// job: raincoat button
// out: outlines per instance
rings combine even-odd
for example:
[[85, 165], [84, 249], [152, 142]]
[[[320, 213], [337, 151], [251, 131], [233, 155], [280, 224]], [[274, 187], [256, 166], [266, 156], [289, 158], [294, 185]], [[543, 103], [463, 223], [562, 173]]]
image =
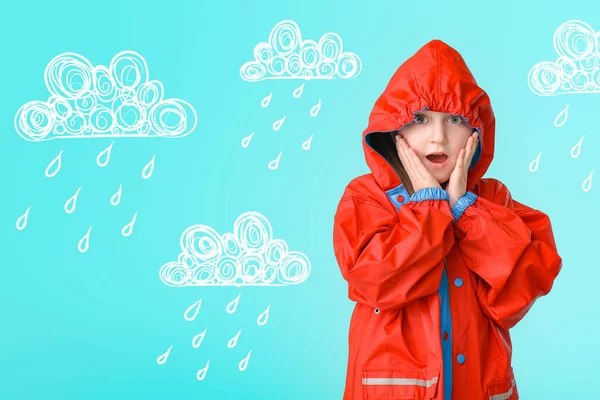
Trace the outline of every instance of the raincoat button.
[[461, 278], [456, 278], [454, 282], [455, 286], [458, 287], [462, 287], [464, 282], [463, 281]]
[[459, 354], [457, 357], [457, 359], [458, 363], [463, 364], [465, 361], [465, 356], [463, 354]]
[[404, 200], [405, 199], [403, 195], [398, 195], [396, 199], [397, 199], [398, 202], [402, 203]]
[[443, 340], [448, 340], [449, 337], [448, 332], [444, 332], [443, 338], [445, 339]]
[[375, 314], [379, 314], [380, 313], [380, 309], [379, 308], [375, 308], [374, 311]]

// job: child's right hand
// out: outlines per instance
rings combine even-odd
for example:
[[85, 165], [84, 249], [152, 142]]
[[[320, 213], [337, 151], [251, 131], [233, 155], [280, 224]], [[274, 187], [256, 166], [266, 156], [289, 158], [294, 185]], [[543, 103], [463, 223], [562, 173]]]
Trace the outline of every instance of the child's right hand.
[[437, 180], [429, 171], [421, 161], [414, 151], [400, 134], [396, 134], [394, 139], [399, 157], [411, 181], [414, 193], [423, 188], [442, 188]]

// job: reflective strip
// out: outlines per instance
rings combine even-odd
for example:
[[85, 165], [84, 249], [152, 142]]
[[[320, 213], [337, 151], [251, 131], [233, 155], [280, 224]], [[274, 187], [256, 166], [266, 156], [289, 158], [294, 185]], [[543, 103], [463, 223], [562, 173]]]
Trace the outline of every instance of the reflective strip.
[[411, 385], [416, 386], [429, 387], [433, 385], [438, 382], [438, 376], [428, 381], [416, 379], [402, 378], [363, 378], [362, 383], [365, 385]]
[[505, 400], [509, 399], [512, 395], [513, 394], [513, 390], [515, 383], [514, 378], [512, 381], [512, 386], [510, 390], [508, 392], [501, 394], [494, 395], [490, 397], [490, 400]]

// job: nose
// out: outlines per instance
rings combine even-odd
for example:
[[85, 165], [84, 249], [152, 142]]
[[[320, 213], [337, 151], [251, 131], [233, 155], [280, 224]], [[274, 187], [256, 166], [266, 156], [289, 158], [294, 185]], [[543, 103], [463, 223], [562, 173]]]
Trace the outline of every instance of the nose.
[[430, 137], [429, 139], [431, 143], [440, 144], [446, 144], [447, 139], [446, 125], [443, 120], [438, 119], [434, 121], [431, 125]]

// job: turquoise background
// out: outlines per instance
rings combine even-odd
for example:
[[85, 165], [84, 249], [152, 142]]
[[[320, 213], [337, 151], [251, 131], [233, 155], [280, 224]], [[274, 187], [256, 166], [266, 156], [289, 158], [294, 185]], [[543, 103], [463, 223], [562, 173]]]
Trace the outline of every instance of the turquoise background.
[[[430, 39], [440, 38], [460, 51], [482, 87], [490, 94], [497, 119], [496, 156], [486, 176], [499, 179], [509, 187], [515, 199], [549, 214], [564, 265], [551, 294], [539, 300], [524, 320], [512, 330], [516, 380], [522, 399], [600, 398], [600, 388], [593, 383], [595, 365], [600, 356], [597, 285], [600, 274], [596, 258], [600, 204], [596, 187], [585, 193], [580, 184], [598, 164], [599, 135], [597, 117], [600, 95], [538, 97], [527, 86], [527, 73], [536, 62], [556, 59], [552, 38], [557, 26], [570, 19], [581, 19], [600, 31], [600, 4], [592, 0], [551, 5], [545, 1], [473, 2], [338, 1], [186, 2], [108, 1], [84, 4], [78, 1], [12, 2], [3, 6], [0, 28], [2, 91], [0, 113], [0, 136], [2, 287], [0, 291], [0, 399], [341, 399], [346, 375], [348, 322], [352, 308], [332, 250], [332, 218], [346, 183], [367, 171], [360, 139], [372, 106], [399, 64]], [[50, 59], [63, 52], [77, 52], [96, 64], [106, 65], [122, 50], [137, 50], [148, 63], [151, 78], [163, 82], [166, 96], [190, 101], [198, 115], [198, 127], [188, 136], [178, 139], [122, 139], [114, 143], [110, 164], [100, 169], [95, 158], [113, 139], [26, 141], [16, 134], [12, 119], [22, 103], [49, 97], [42, 75]], [[207, 224], [221, 233], [230, 232], [237, 217], [245, 211], [259, 211], [270, 220], [275, 235], [309, 256], [313, 271], [304, 284], [280, 287], [168, 287], [159, 280], [159, 267], [177, 258], [181, 233], [192, 224]], [[340, 34], [346, 50], [359, 54], [364, 70], [355, 80], [309, 81], [300, 100], [291, 96], [300, 81], [276, 80], [249, 83], [239, 78], [240, 65], [252, 59], [255, 44], [267, 40], [272, 26], [285, 18], [298, 22], [303, 38], [318, 40], [326, 31]], [[62, 170], [51, 180], [44, 175], [45, 167], [63, 149]], [[65, 214], [62, 204], [83, 184], [75, 213]], [[186, 307], [203, 298], [199, 315], [192, 323], [182, 318]], [[76, 243], [93, 224], [89, 251], [80, 254]], [[568, 121], [559, 129], [553, 125], [554, 117], [570, 103]], [[151, 179], [141, 179], [141, 170], [156, 153], [156, 165]], [[14, 224], [31, 204], [27, 228], [18, 232]], [[139, 212], [132, 235], [124, 238], [119, 232]], [[241, 292], [237, 313], [228, 315], [224, 307]], [[570, 158], [570, 149], [586, 134], [579, 159]], [[122, 203], [114, 208], [108, 201], [122, 183]], [[267, 325], [257, 326], [256, 317], [271, 304]], [[192, 349], [191, 338], [207, 329], [201, 348]], [[273, 172], [265, 166], [283, 150], [279, 168]], [[252, 350], [248, 369], [241, 373], [236, 365]], [[530, 173], [527, 166], [543, 150], [538, 171]], [[167, 364], [158, 365], [155, 359], [173, 345]], [[195, 373], [211, 361], [205, 381], [197, 381]], [[285, 114], [288, 120], [277, 133], [270, 125]], [[242, 328], [238, 346], [228, 350], [226, 344]], [[313, 119], [308, 110], [321, 99], [321, 113]], [[252, 144], [244, 150], [239, 141], [254, 131]], [[313, 133], [312, 149], [305, 151], [299, 146]], [[260, 108], [260, 101], [273, 91], [270, 107]]]

